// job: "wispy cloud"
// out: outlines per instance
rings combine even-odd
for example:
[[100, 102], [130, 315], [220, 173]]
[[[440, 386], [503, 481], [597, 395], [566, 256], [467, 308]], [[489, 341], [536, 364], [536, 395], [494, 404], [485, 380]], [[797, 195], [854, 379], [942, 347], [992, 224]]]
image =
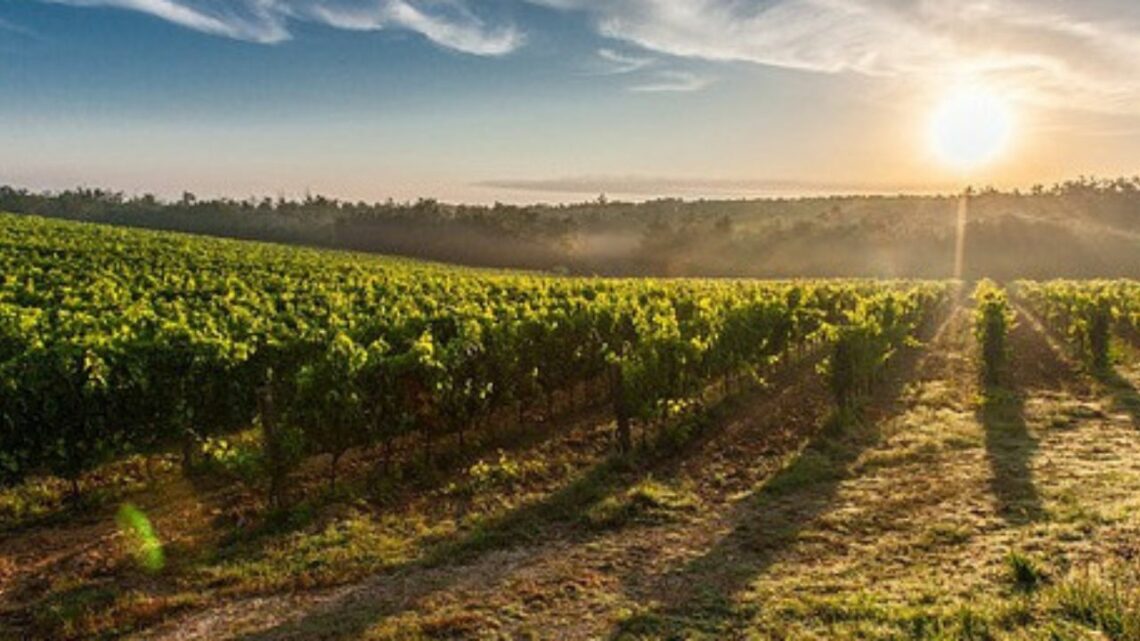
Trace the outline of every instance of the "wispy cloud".
[[996, 84], [1018, 93], [1023, 100], [1059, 107], [1140, 115], [1140, 3], [1135, 0], [592, 0], [216, 0], [26, 0], [89, 7], [110, 7], [143, 12], [204, 33], [269, 44], [291, 38], [291, 23], [303, 21], [356, 30], [400, 29], [414, 32], [444, 48], [484, 56], [502, 55], [518, 49], [526, 41], [523, 32], [508, 19], [511, 4], [528, 4], [589, 15], [598, 32], [615, 43], [595, 53], [603, 74], [658, 74], [658, 78], [635, 84], [636, 90], [694, 90], [701, 79], [690, 71], [678, 71], [677, 59], [745, 62], [823, 73], [852, 73], [915, 81], [937, 86], [963, 79]]
[[106, 7], [143, 12], [185, 27], [214, 35], [262, 43], [274, 43], [289, 39], [289, 34], [285, 22], [285, 16], [273, 0], [237, 0], [223, 4], [207, 1], [185, 0], [40, 0], [45, 2], [82, 7]]
[[602, 35], [662, 54], [716, 61], [740, 61], [826, 73], [848, 72], [887, 77], [905, 77], [939, 84], [962, 76], [1000, 83], [1021, 91], [1026, 99], [1058, 106], [1133, 113], [1140, 111], [1140, 72], [1135, 62], [1140, 58], [1140, 4], [1129, 0], [967, 0], [960, 2], [925, 0], [611, 0], [528, 0], [547, 7], [590, 13]]
[[703, 89], [713, 82], [711, 78], [689, 71], [663, 67], [663, 63], [656, 57], [621, 52], [608, 48], [600, 48], [596, 53], [600, 66], [599, 75], [631, 76], [631, 84], [627, 87], [630, 91], [640, 93], [692, 92]]
[[358, 0], [38, 0], [44, 2], [83, 7], [106, 7], [143, 12], [188, 28], [219, 36], [260, 43], [277, 43], [291, 38], [290, 22], [299, 21], [315, 22], [342, 29], [365, 30], [400, 29], [418, 33], [439, 46], [473, 55], [503, 55], [516, 49], [524, 42], [521, 33], [511, 24], [489, 25], [460, 0], [377, 0], [363, 3]]
[[617, 75], [632, 73], [646, 68], [655, 63], [657, 59], [650, 57], [621, 53], [609, 48], [602, 48], [597, 51], [597, 56], [603, 63], [605, 67], [602, 73]]
[[653, 79], [641, 84], [637, 84], [630, 87], [632, 92], [647, 93], [692, 92], [704, 89], [712, 83], [712, 79], [692, 72], [672, 70], [665, 70], [655, 73]]
[[306, 11], [297, 11], [294, 15], [308, 16], [334, 27], [357, 30], [377, 30], [387, 28], [401, 28], [419, 33], [438, 45], [471, 54], [495, 56], [510, 53], [522, 45], [524, 37], [513, 25], [489, 26], [463, 4], [447, 2], [426, 2], [419, 6], [404, 0], [388, 0], [363, 7], [335, 2], [322, 2], [314, 0]]
[[778, 194], [844, 193], [857, 194], [886, 193], [949, 193], [955, 190], [955, 185], [945, 184], [892, 183], [825, 181], [761, 178], [728, 179], [634, 175], [594, 175], [536, 179], [510, 178], [478, 182], [475, 186], [496, 189], [539, 193], [645, 195], [657, 196], [668, 195], [705, 195], [736, 196]]

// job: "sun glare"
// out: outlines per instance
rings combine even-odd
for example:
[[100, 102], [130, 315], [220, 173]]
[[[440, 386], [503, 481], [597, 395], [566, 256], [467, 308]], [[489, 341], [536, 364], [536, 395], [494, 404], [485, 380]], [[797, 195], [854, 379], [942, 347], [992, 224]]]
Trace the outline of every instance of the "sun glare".
[[1014, 124], [1010, 104], [1000, 96], [986, 90], [975, 88], [956, 92], [947, 97], [936, 110], [931, 120], [930, 131], [933, 150], [942, 161], [958, 170], [966, 171], [974, 169], [993, 161], [1005, 150], [1012, 136]]

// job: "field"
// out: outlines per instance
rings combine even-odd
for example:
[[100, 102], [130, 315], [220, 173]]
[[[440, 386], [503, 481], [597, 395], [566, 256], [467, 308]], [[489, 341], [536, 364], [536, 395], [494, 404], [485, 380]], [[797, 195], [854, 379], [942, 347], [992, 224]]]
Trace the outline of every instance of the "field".
[[558, 278], [57, 221], [0, 214], [0, 638], [291, 639], [673, 638], [846, 639], [1140, 639], [1140, 284], [1127, 281], [992, 282], [837, 280], [756, 281]]

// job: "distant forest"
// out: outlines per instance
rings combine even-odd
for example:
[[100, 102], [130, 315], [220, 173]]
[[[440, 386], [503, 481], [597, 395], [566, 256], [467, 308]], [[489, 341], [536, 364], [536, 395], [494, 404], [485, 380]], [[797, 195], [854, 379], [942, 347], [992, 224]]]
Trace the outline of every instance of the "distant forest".
[[[666, 198], [642, 203], [611, 202], [603, 196], [591, 202], [570, 205], [494, 206], [450, 205], [427, 199], [409, 203], [363, 203], [312, 196], [301, 199], [199, 199], [188, 193], [176, 202], [91, 188], [42, 193], [0, 186], [0, 211], [210, 235], [399, 255], [478, 266], [534, 269], [573, 274], [620, 276], [877, 277], [947, 277], [952, 275], [960, 196], [841, 196], [818, 198], [684, 201]], [[966, 278], [1140, 277], [1140, 177], [1103, 180], [1085, 178], [1025, 191], [967, 190]]]

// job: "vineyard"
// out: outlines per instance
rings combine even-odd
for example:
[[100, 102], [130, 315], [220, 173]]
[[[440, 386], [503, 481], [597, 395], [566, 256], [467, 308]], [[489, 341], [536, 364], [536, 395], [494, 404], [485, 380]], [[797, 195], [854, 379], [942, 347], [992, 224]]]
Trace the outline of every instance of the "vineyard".
[[709, 383], [759, 376], [783, 359], [829, 342], [833, 347], [828, 366], [837, 399], [845, 405], [867, 390], [879, 368], [948, 298], [947, 284], [686, 282], [561, 280], [524, 275], [458, 273], [447, 268], [99, 228], [92, 229], [31, 218], [5, 218], [2, 230], [4, 283], [0, 296], [0, 369], [5, 380], [0, 462], [9, 481], [43, 470], [71, 479], [114, 456], [183, 444], [187, 467], [208, 438], [260, 423], [271, 470], [303, 454], [329, 454], [334, 482], [336, 461], [352, 447], [390, 444], [415, 433], [430, 458], [432, 441], [513, 412], [517, 416], [541, 406], [550, 420], [557, 399], [597, 385], [613, 400], [620, 449], [632, 449], [631, 424], [660, 425], [693, 407]]
[[[904, 433], [932, 440], [915, 450], [923, 456], [985, 448], [991, 460], [1025, 453], [1007, 440], [1021, 433], [1036, 389], [1025, 364], [1034, 359], [1050, 377], [1084, 381], [1064, 393], [1114, 399], [1116, 410], [1086, 415], [1104, 423], [1140, 421], [1128, 371], [1140, 332], [1140, 283], [1125, 281], [979, 282], [971, 289], [952, 281], [603, 279], [464, 269], [434, 264], [0, 214], [0, 507], [13, 541], [75, 513], [99, 512], [108, 473], [128, 461], [144, 462], [143, 494], [189, 479], [242, 504], [240, 524], [206, 525], [211, 555], [182, 542], [186, 558], [163, 570], [160, 560], [113, 566], [131, 577], [129, 590], [75, 604], [14, 581], [16, 560], [0, 562], [0, 586], [27, 604], [0, 632], [46, 638], [112, 636], [161, 624], [184, 611], [210, 610], [208, 601], [351, 584], [396, 565], [428, 567], [518, 544], [527, 529], [572, 542], [612, 530], [614, 549], [636, 543], [637, 535], [618, 539], [625, 521], [653, 536], [672, 527], [679, 541], [727, 530], [701, 563], [674, 571], [755, 596], [724, 568], [750, 562], [764, 570], [775, 564], [741, 516], [815, 521], [856, 472], [877, 469], [865, 460], [880, 421], [904, 402], [934, 404]], [[1010, 552], [994, 562], [1020, 565], [1035, 587], [1022, 594], [1023, 615], [932, 613], [930, 620], [851, 602], [841, 612], [787, 615], [824, 626], [855, 622], [839, 636], [872, 638], [997, 638], [968, 630], [1053, 630], [1066, 639], [1082, 630], [1116, 639], [1140, 639], [1140, 598], [1121, 577], [1112, 604], [1086, 602], [1086, 615], [1053, 602], [1074, 586], [1058, 578], [1037, 601], [1026, 595], [1042, 581], [1034, 562]], [[735, 611], [716, 623], [681, 612], [692, 603], [656, 595], [646, 608], [634, 581], [614, 636], [647, 639], [700, 629], [710, 638], [736, 638]], [[274, 566], [266, 551], [256, 572], [240, 564], [251, 539], [302, 512], [324, 527], [275, 543], [304, 558], [333, 530], [340, 556]], [[1082, 536], [1108, 529], [1127, 540], [1133, 464], [1115, 468], [1114, 504]], [[992, 465], [1001, 510], [1029, 514], [1044, 501], [1010, 480], [1009, 466]], [[485, 638], [482, 618], [435, 632], [417, 620], [419, 638]], [[507, 447], [487, 456], [486, 442], [546, 442], [544, 455], [516, 461]], [[115, 527], [160, 537], [133, 506]], [[946, 419], [988, 430], [984, 442], [931, 425]], [[399, 550], [399, 563], [375, 551], [352, 557], [361, 530], [375, 548]], [[323, 510], [338, 503], [364, 511], [338, 525]], [[1074, 533], [1049, 530], [1036, 549], [1043, 554]], [[67, 488], [54, 503], [33, 498], [55, 484]], [[695, 451], [716, 452], [699, 465], [683, 458]], [[377, 530], [388, 513], [401, 515], [393, 530]], [[918, 459], [913, 471], [934, 474], [931, 459]], [[1028, 477], [1028, 462], [1019, 458], [1013, 469]], [[670, 486], [653, 474], [689, 479]], [[740, 425], [766, 425], [745, 438]], [[408, 638], [394, 628], [376, 638]], [[958, 470], [948, 486], [972, 478]], [[467, 544], [451, 541], [471, 527]], [[889, 491], [930, 486], [917, 481]], [[306, 638], [300, 628], [280, 638]], [[334, 625], [318, 615], [309, 625]]]

